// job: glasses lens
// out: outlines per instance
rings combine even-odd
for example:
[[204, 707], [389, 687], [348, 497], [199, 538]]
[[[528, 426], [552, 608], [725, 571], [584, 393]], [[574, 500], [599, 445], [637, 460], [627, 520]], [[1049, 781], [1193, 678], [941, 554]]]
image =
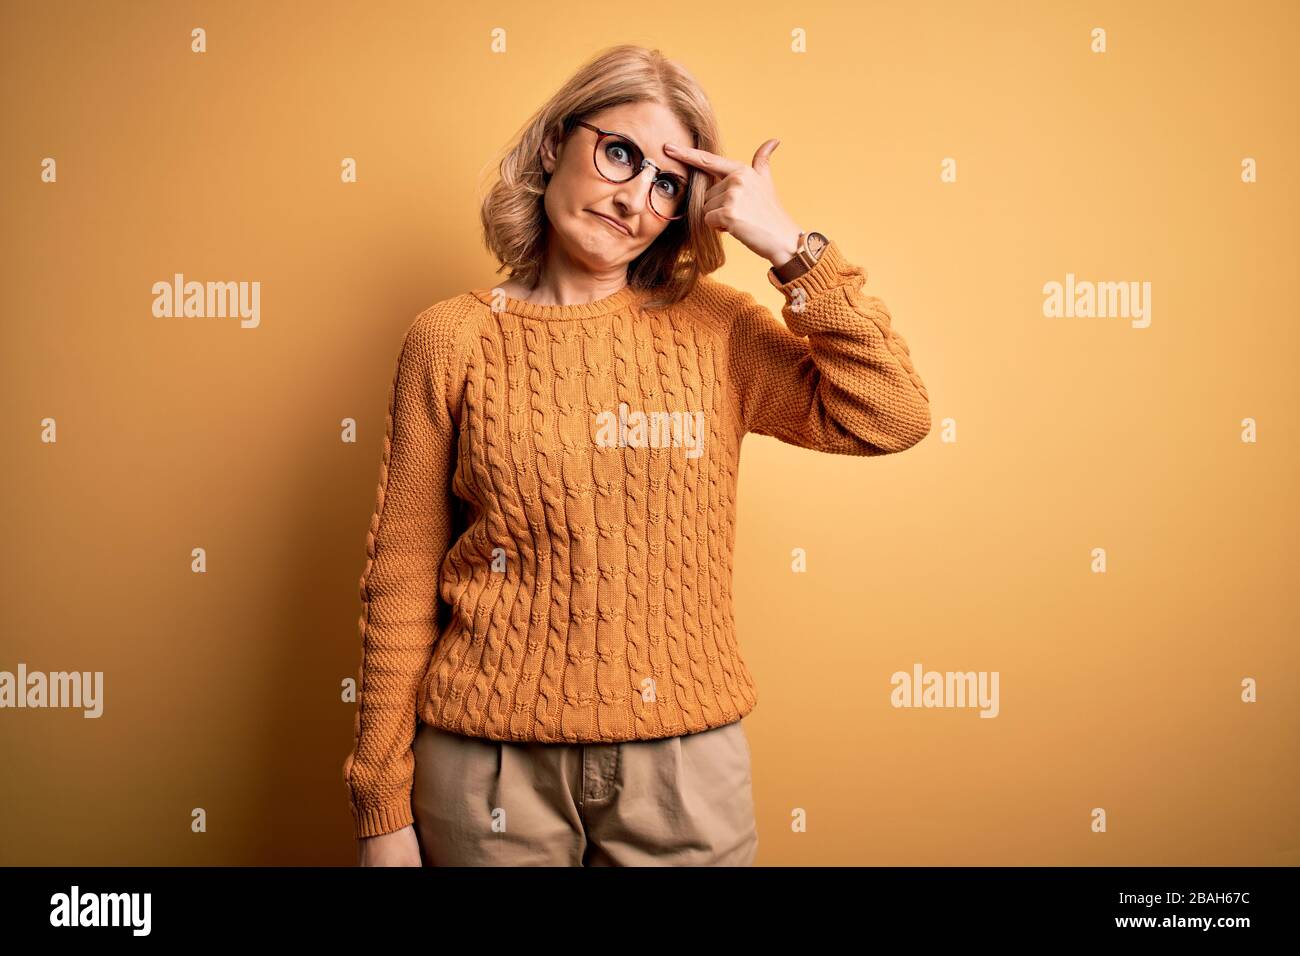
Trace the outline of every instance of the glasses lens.
[[657, 213], [665, 218], [674, 218], [685, 213], [686, 206], [686, 198], [687, 190], [683, 181], [674, 176], [661, 175], [651, 187], [650, 198], [651, 203]]
[[596, 165], [601, 174], [608, 179], [617, 182], [625, 182], [641, 171], [642, 156], [638, 148], [627, 140], [611, 136], [605, 136], [596, 150]]
[[[643, 156], [636, 145], [625, 139], [607, 135], [600, 143], [595, 153], [596, 165], [602, 176], [614, 182], [624, 182], [641, 173]], [[681, 178], [660, 174], [650, 189], [650, 201], [656, 213], [666, 218], [673, 218], [684, 213], [686, 206], [686, 184]]]

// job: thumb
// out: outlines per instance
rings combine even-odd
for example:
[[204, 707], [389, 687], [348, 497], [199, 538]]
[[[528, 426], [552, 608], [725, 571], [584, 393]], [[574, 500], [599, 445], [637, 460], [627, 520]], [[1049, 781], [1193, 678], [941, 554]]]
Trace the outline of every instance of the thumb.
[[770, 158], [779, 144], [779, 139], [773, 138], [765, 142], [759, 147], [754, 155], [752, 166], [755, 170], [764, 173], [768, 173], [770, 165]]

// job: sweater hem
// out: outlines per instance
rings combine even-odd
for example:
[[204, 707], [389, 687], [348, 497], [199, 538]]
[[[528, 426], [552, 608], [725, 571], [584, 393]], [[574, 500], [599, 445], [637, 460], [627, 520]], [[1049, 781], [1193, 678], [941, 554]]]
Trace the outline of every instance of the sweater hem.
[[757, 698], [750, 687], [750, 696], [736, 701], [734, 709], [713, 710], [706, 716], [689, 716], [674, 708], [666, 722], [663, 715], [646, 714], [642, 723], [656, 728], [667, 725], [665, 732], [639, 733], [635, 721], [624, 730], [602, 731], [598, 728], [568, 735], [547, 731], [535, 723], [531, 730], [511, 732], [509, 728], [481, 717], [477, 720], [449, 718], [439, 711], [450, 709], [445, 706], [440, 707], [436, 698], [422, 696], [423, 704], [419, 713], [419, 721], [443, 731], [482, 739], [521, 743], [597, 744], [657, 740], [705, 731], [731, 724], [749, 715], [757, 706]]

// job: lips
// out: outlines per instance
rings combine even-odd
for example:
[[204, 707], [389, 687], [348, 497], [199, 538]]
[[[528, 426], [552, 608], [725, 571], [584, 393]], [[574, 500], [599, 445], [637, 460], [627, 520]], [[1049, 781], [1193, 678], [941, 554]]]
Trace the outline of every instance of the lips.
[[598, 213], [592, 210], [588, 210], [594, 215], [603, 220], [623, 235], [630, 236], [630, 230], [628, 230], [621, 224], [611, 218]]

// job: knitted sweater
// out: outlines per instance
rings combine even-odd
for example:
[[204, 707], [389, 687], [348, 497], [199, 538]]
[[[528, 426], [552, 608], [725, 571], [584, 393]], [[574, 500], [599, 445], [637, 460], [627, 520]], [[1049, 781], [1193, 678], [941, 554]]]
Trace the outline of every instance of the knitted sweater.
[[931, 429], [927, 391], [883, 302], [861, 291], [867, 276], [831, 242], [814, 268], [784, 285], [768, 270], [768, 280], [785, 295], [784, 326], [751, 295], [704, 276], [686, 299], [663, 311], [639, 308], [649, 293], [629, 287], [586, 305], [538, 305], [480, 289], [437, 303], [416, 316], [405, 337], [394, 374], [377, 496], [360, 588], [362, 651], [353, 749], [343, 767], [357, 837], [384, 834], [412, 824], [413, 740], [418, 720], [458, 733], [495, 740], [572, 743], [647, 740], [702, 731], [739, 720], [756, 706], [755, 684], [738, 648], [733, 617], [732, 580], [740, 444], [748, 431], [830, 454], [869, 456], [906, 450]]

